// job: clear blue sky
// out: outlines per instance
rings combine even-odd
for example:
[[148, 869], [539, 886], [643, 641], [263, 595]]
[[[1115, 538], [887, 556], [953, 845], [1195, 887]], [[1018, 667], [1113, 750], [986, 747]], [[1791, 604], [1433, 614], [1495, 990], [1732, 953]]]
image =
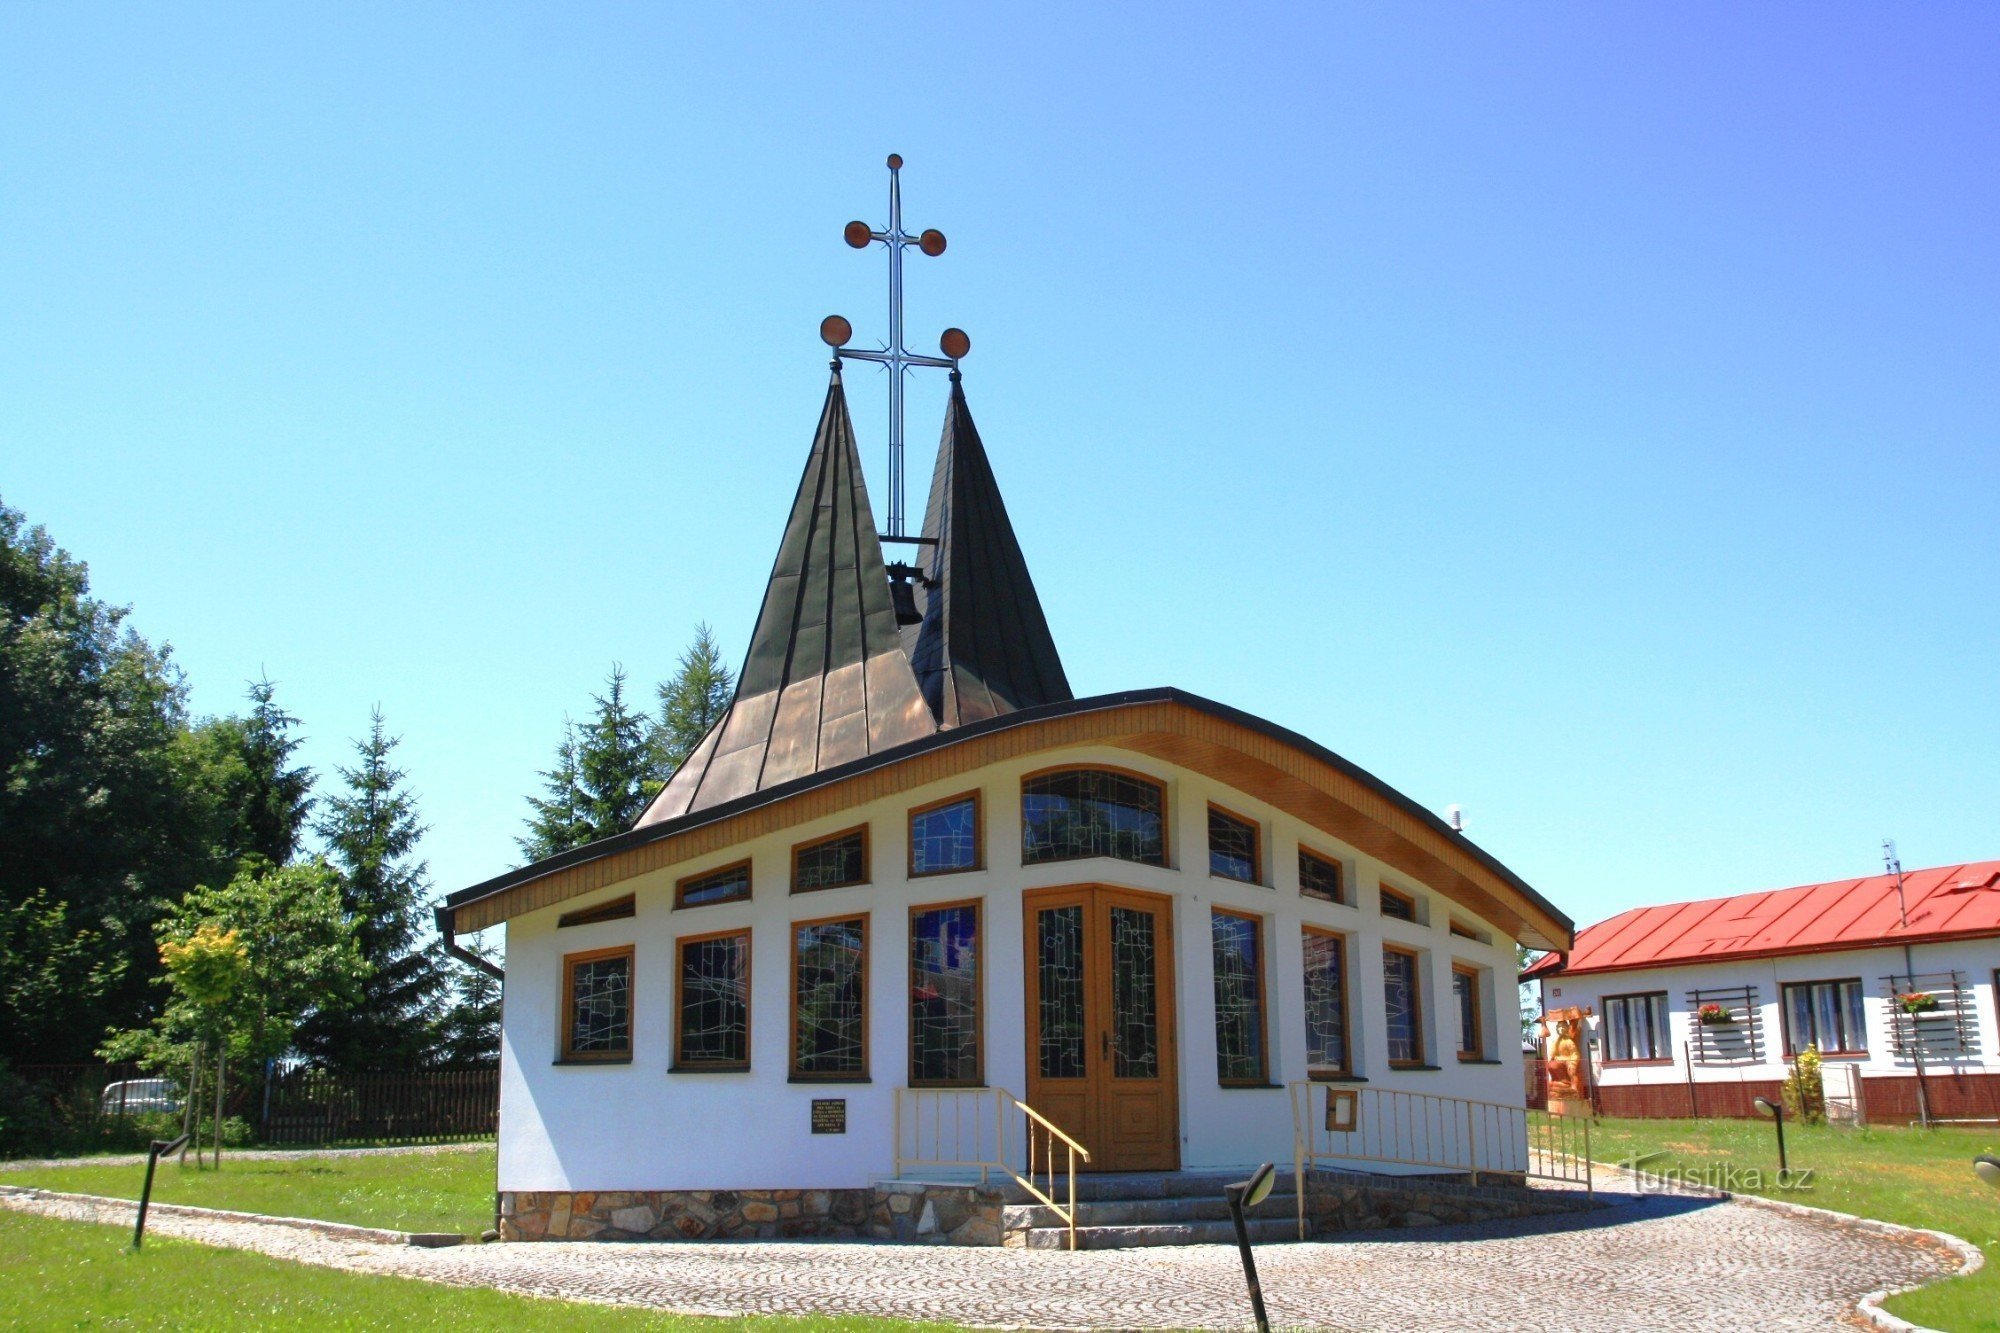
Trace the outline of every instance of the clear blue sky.
[[[825, 389], [818, 319], [842, 311], [865, 339], [882, 333], [882, 259], [843, 247], [840, 225], [885, 214], [883, 155], [903, 153], [909, 221], [949, 233], [946, 257], [912, 262], [912, 344], [956, 323], [973, 334], [966, 384], [1077, 691], [1177, 684], [1306, 732], [1433, 808], [1463, 803], [1473, 835], [1583, 923], [1632, 904], [1866, 873], [1892, 833], [1912, 866], [2000, 855], [2000, 77], [2000, 8], [1823, 5], [1183, 7], [1110, 11], [616, 6], [10, 6], [0, 11], [0, 496], [48, 527], [188, 670], [198, 710], [236, 709], [245, 680], [268, 671], [326, 770], [382, 704], [422, 799], [437, 887], [450, 891], [514, 864], [525, 793], [614, 660], [650, 688], [705, 618], [739, 657]], [[912, 391], [912, 509], [919, 510], [943, 398], [934, 377]], [[850, 377], [881, 514], [882, 380]]]

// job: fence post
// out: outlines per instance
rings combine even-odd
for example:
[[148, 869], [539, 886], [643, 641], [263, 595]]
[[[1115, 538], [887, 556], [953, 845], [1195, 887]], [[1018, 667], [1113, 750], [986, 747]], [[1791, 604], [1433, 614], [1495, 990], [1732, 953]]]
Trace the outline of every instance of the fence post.
[[1476, 1186], [1481, 1182], [1477, 1159], [1477, 1137], [1475, 1125], [1475, 1107], [1469, 1100], [1466, 1104], [1466, 1117], [1468, 1157], [1472, 1184]]

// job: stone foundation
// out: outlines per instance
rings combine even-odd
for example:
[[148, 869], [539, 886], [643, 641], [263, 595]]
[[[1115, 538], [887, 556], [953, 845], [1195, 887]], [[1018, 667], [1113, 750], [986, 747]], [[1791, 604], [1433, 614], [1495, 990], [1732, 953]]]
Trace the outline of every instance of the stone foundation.
[[1316, 1170], [1309, 1173], [1307, 1219], [1315, 1237], [1383, 1229], [1480, 1222], [1584, 1211], [1599, 1206], [1580, 1190], [1527, 1189], [1520, 1183], [1473, 1184], [1418, 1178], [1395, 1178], [1351, 1172]]
[[875, 1239], [924, 1244], [997, 1245], [1001, 1242], [1001, 1194], [975, 1186], [888, 1182], [866, 1189], [788, 1190], [501, 1192], [499, 1234], [504, 1241], [573, 1240], [676, 1240]]

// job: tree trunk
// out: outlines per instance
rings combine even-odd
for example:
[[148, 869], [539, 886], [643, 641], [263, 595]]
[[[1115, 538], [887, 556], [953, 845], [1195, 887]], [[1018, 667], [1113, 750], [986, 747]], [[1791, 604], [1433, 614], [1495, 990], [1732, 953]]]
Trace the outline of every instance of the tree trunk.
[[197, 1114], [199, 1095], [199, 1081], [201, 1070], [202, 1045], [198, 1040], [194, 1047], [188, 1086], [185, 1093], [184, 1110], [183, 1139], [178, 1161], [185, 1167], [188, 1143], [197, 1125]]
[[226, 1048], [219, 1041], [216, 1068], [216, 1080], [217, 1084], [213, 1132], [214, 1166], [219, 1171], [222, 1152], [224, 1093], [227, 1061]]

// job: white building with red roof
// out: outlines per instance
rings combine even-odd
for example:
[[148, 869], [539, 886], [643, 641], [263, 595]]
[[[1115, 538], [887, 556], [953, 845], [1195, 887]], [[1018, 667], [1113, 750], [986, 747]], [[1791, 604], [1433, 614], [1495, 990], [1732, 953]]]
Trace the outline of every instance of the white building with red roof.
[[1755, 1096], [1775, 1098], [1796, 1056], [1810, 1046], [1821, 1052], [1829, 1096], [1871, 1122], [2000, 1118], [2000, 860], [1632, 909], [1580, 931], [1571, 950], [1542, 957], [1525, 975], [1539, 982], [1544, 1010], [1581, 1006], [1593, 1016], [1591, 1054], [1598, 1110], [1620, 1116], [1751, 1115]]

